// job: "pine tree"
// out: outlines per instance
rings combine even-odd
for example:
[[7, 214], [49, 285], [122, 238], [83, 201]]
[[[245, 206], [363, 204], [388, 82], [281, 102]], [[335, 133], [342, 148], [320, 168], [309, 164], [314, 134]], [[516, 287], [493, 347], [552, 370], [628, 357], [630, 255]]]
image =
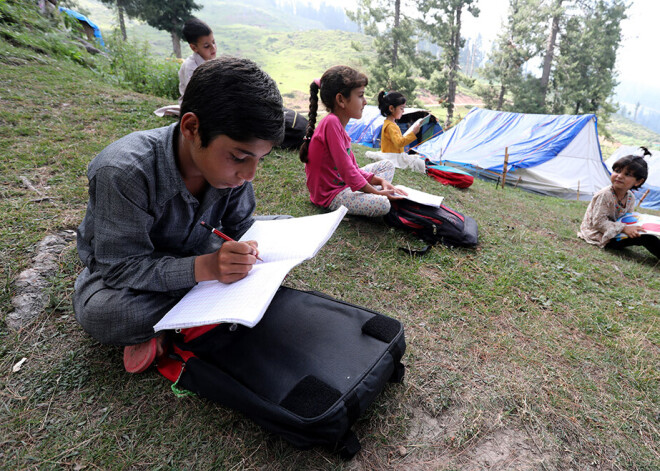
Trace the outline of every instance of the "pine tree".
[[563, 0], [553, 0], [554, 2], [548, 14], [552, 19], [550, 30], [548, 35], [543, 63], [542, 75], [540, 81], [542, 103], [544, 106], [546, 100], [551, 68], [554, 56], [555, 47], [560, 25], [560, 21], [564, 13], [562, 6]]
[[444, 102], [447, 110], [446, 128], [452, 124], [454, 105], [457, 83], [459, 79], [459, 55], [465, 41], [461, 36], [462, 16], [465, 10], [477, 18], [479, 12], [475, 0], [425, 0], [418, 8], [423, 15], [420, 25], [432, 42], [442, 48], [442, 54], [438, 70], [431, 76], [431, 91], [447, 98]]
[[559, 44], [559, 54], [552, 80], [553, 89], [552, 98], [552, 112], [557, 113], [568, 113], [573, 114], [594, 113], [598, 115], [602, 124], [608, 123], [610, 114], [617, 109], [612, 103], [608, 102], [617, 84], [615, 69], [616, 55], [621, 39], [621, 21], [626, 18], [627, 5], [624, 0], [583, 0], [572, 16], [567, 19], [565, 30]]
[[369, 89], [377, 93], [380, 89], [389, 90], [396, 90], [406, 96], [409, 102], [414, 102], [417, 84], [414, 78], [416, 74], [418, 57], [416, 50], [417, 45], [415, 23], [403, 13], [402, 9], [405, 5], [402, 0], [358, 0], [356, 11], [347, 11], [347, 16], [358, 25], [361, 31], [374, 38], [375, 59], [365, 61], [369, 72]]
[[[484, 68], [482, 72], [489, 83], [488, 89], [481, 89], [480, 93], [488, 104], [498, 110], [507, 109], [522, 112], [542, 112], [542, 102], [536, 79], [523, 73], [524, 65], [541, 51], [544, 37], [542, 25], [545, 21], [541, 0], [510, 0], [509, 11], [506, 23], [507, 27], [498, 37], [497, 45], [490, 55], [490, 61]], [[505, 101], [507, 94], [512, 95], [513, 102], [510, 106]]]

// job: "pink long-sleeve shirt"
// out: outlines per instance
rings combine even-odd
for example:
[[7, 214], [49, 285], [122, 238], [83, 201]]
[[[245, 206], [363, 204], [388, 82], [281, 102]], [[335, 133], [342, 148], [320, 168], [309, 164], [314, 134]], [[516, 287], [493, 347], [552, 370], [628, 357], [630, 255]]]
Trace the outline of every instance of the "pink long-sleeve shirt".
[[351, 148], [351, 140], [335, 114], [330, 113], [320, 121], [315, 130], [309, 146], [308, 155], [308, 161], [305, 166], [307, 185], [312, 203], [327, 208], [337, 194], [349, 186], [352, 191], [358, 191], [370, 181], [374, 174], [364, 171], [359, 168]]

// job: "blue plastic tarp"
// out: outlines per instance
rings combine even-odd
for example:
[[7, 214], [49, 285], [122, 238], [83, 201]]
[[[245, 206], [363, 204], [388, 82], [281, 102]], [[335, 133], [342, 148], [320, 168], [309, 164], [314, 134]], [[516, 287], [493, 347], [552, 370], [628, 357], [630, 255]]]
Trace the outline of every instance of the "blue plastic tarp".
[[346, 126], [346, 131], [351, 139], [352, 143], [358, 143], [370, 147], [379, 148], [382, 128], [385, 119], [380, 112], [379, 108], [375, 106], [366, 106], [363, 110], [362, 117], [358, 119], [351, 118]]
[[[350, 119], [346, 126], [346, 130], [353, 144], [354, 143], [374, 148], [380, 148], [382, 128], [385, 120], [377, 106], [370, 105], [364, 107], [361, 119]], [[437, 136], [442, 133], [442, 127], [435, 121], [423, 125], [420, 131], [422, 142]], [[413, 108], [407, 108], [401, 121], [397, 123], [403, 134], [412, 124], [412, 122], [404, 122], [406, 114], [418, 120], [417, 114], [424, 116], [429, 111]], [[415, 140], [403, 148], [406, 152], [411, 148], [415, 148], [419, 143]]]
[[101, 46], [105, 46], [101, 32], [98, 26], [84, 15], [76, 11], [60, 6], [59, 11], [63, 12], [76, 19], [87, 24], [93, 29], [94, 35], [97, 40]]
[[595, 119], [595, 115], [538, 115], [495, 111], [473, 108], [457, 126], [446, 131], [440, 138], [425, 142], [416, 148], [417, 152], [434, 161], [445, 161], [474, 166], [479, 168], [498, 172], [502, 172], [505, 150], [508, 146], [508, 168], [511, 172], [517, 168], [534, 167], [555, 157], [574, 139], [588, 122]]
[[505, 156], [508, 150], [507, 175], [511, 174], [512, 179], [507, 177], [507, 182], [519, 184], [523, 188], [544, 194], [568, 198], [590, 199], [595, 192], [609, 183], [609, 172], [603, 161], [598, 140], [596, 115], [540, 115], [505, 112], [473, 108], [458, 124], [441, 135], [418, 146], [415, 150], [431, 161], [457, 165], [489, 178], [498, 178], [504, 169]]

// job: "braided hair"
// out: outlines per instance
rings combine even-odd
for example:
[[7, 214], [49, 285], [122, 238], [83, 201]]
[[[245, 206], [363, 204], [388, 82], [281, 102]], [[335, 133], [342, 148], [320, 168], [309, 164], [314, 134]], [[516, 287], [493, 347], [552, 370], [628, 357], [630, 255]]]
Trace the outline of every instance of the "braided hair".
[[310, 90], [308, 124], [299, 155], [301, 162], [306, 163], [308, 160], [308, 148], [315, 129], [318, 109], [319, 94], [321, 101], [329, 112], [333, 111], [336, 101], [337, 94], [341, 93], [344, 97], [349, 98], [352, 90], [359, 87], [368, 85], [368, 78], [363, 74], [347, 66], [338, 65], [326, 70], [320, 80], [317, 79], [310, 84]]

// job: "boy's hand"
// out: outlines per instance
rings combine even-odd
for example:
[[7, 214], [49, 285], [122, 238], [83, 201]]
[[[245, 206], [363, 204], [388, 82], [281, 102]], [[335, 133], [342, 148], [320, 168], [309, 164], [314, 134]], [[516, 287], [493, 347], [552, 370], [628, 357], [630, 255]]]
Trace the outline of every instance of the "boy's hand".
[[623, 233], [625, 233], [628, 237], [633, 238], [639, 237], [639, 236], [646, 231], [639, 226], [632, 225], [628, 225], [623, 229]]
[[240, 242], [228, 241], [223, 243], [220, 249], [210, 254], [199, 256], [195, 259], [195, 277], [196, 281], [216, 280], [227, 284], [235, 282], [246, 277], [257, 260], [258, 252], [256, 241]]

